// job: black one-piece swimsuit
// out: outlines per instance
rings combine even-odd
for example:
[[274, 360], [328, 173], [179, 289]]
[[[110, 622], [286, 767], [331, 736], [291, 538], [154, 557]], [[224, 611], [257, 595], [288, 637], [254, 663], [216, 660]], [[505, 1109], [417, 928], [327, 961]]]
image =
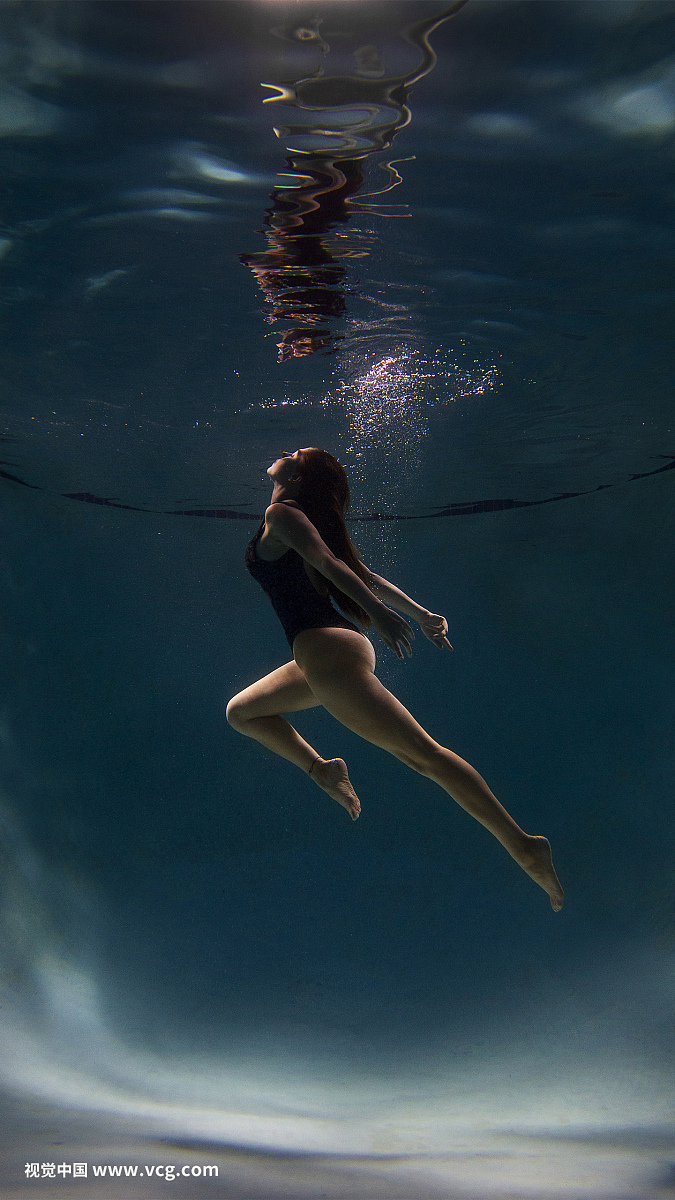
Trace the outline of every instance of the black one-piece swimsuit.
[[276, 561], [266, 561], [258, 557], [256, 548], [264, 529], [264, 520], [246, 548], [245, 559], [247, 568], [269, 597], [282, 625], [291, 649], [296, 636], [305, 629], [336, 627], [362, 632], [335, 608], [328, 596], [322, 596], [316, 589], [308, 576], [302, 556], [291, 548]]

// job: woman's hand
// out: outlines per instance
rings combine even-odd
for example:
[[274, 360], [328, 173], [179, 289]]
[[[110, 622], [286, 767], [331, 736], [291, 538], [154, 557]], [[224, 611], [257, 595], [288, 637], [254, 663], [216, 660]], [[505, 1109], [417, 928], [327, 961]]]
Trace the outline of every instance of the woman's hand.
[[432, 643], [440, 648], [446, 647], [451, 650], [454, 649], [447, 638], [448, 626], [447, 621], [443, 616], [427, 612], [419, 620], [419, 624], [424, 634]]
[[412, 653], [411, 641], [414, 640], [414, 633], [406, 621], [396, 612], [382, 604], [376, 615], [371, 614], [373, 626], [386, 645], [401, 659], [406, 655], [410, 657]]

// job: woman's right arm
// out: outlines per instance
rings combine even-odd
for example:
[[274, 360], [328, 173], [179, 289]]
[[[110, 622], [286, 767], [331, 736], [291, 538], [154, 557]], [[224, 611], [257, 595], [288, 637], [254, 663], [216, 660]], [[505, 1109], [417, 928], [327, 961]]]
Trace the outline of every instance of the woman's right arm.
[[367, 584], [376, 597], [391, 607], [417, 621], [426, 637], [440, 648], [445, 647], [453, 649], [447, 638], [448, 626], [444, 617], [434, 614], [423, 608], [390, 582], [366, 568], [367, 572]]

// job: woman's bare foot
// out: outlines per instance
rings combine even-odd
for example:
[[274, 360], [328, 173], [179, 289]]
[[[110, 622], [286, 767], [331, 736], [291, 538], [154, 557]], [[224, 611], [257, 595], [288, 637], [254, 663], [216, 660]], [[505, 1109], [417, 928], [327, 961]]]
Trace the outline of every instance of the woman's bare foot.
[[564, 893], [553, 866], [550, 844], [545, 836], [526, 835], [526, 844], [523, 851], [513, 856], [526, 873], [548, 894], [552, 908], [556, 911], [561, 910], [564, 900]]
[[349, 779], [346, 763], [340, 757], [328, 760], [316, 759], [309, 773], [318, 786], [347, 810], [354, 821], [357, 819], [361, 809], [360, 802], [353, 788]]

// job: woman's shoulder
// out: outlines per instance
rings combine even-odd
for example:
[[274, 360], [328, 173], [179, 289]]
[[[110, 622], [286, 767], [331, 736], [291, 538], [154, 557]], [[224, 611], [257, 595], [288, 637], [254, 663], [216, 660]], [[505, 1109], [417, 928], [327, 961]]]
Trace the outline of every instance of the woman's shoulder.
[[303, 516], [305, 515], [300, 505], [296, 501], [289, 500], [287, 501], [278, 501], [268, 506], [265, 512], [264, 520], [268, 527], [276, 522], [287, 520], [289, 511], [299, 513]]

